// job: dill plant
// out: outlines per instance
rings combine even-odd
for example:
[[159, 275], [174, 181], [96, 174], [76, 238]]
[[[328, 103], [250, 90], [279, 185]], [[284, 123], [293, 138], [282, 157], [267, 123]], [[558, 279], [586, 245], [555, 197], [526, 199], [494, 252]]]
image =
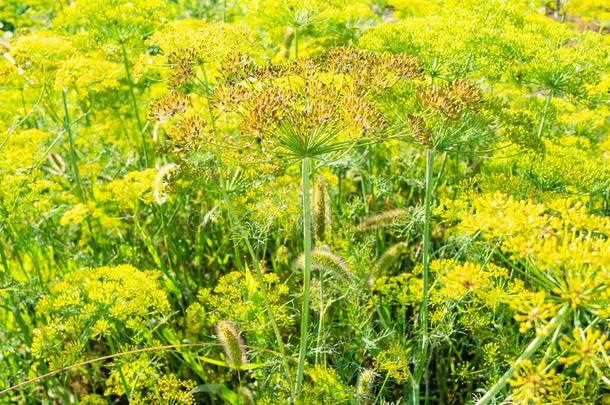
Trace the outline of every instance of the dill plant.
[[0, 8], [0, 403], [227, 403], [232, 404], [339, 403], [604, 403], [608, 401], [610, 217], [608, 8], [601, 2], [578, 0], [551, 2], [480, 0], [267, 1], [235, 0], [202, 2], [124, 0], [59, 2], [6, 0]]

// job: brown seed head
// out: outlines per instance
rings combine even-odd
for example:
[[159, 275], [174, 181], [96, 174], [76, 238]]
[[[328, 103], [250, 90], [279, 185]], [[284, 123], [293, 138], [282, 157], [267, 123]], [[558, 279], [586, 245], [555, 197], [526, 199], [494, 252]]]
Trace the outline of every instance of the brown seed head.
[[423, 147], [427, 149], [430, 147], [431, 136], [431, 132], [427, 127], [425, 121], [422, 116], [417, 115], [413, 115], [411, 114], [407, 116], [408, 121], [408, 125], [412, 132], [414, 137], [418, 140]]
[[149, 119], [158, 122], [164, 122], [171, 118], [176, 114], [185, 112], [187, 107], [190, 103], [190, 98], [186, 95], [176, 91], [172, 91], [155, 102], [150, 106]]
[[194, 73], [193, 68], [197, 58], [196, 51], [191, 48], [182, 48], [171, 52], [168, 56], [168, 60], [172, 69], [172, 71], [169, 77], [168, 81], [169, 86], [173, 88], [179, 88], [188, 82]]

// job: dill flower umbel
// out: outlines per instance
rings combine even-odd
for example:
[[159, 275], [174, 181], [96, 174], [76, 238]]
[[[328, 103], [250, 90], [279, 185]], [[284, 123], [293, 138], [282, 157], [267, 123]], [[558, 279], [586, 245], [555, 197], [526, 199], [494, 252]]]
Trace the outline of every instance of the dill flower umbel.
[[[134, 342], [148, 341], [154, 324], [168, 313], [170, 306], [166, 293], [161, 289], [158, 279], [160, 274], [156, 272], [145, 272], [128, 265], [77, 270], [69, 273], [51, 287], [50, 291], [38, 302], [37, 309], [45, 313], [48, 323], [35, 331], [32, 347], [32, 352], [36, 357], [46, 359], [56, 366], [69, 364], [81, 355], [89, 339], [112, 336], [117, 330], [131, 337]], [[73, 349], [65, 350], [68, 346]]]
[[518, 365], [519, 369], [516, 375], [509, 383], [513, 389], [513, 393], [512, 397], [519, 403], [525, 403], [540, 404], [547, 403], [548, 399], [554, 395], [554, 393], [561, 390], [561, 380], [554, 370], [544, 362], [534, 365], [530, 360], [524, 360]]
[[610, 351], [610, 341], [607, 335], [600, 330], [592, 328], [587, 329], [586, 331], [581, 328], [574, 328], [572, 332], [572, 336], [564, 336], [559, 344], [567, 353], [559, 359], [560, 364], [564, 364], [568, 367], [576, 365], [576, 372], [587, 377], [591, 374], [595, 374], [607, 383], [610, 382], [607, 373], [609, 365], [608, 360], [608, 355]]

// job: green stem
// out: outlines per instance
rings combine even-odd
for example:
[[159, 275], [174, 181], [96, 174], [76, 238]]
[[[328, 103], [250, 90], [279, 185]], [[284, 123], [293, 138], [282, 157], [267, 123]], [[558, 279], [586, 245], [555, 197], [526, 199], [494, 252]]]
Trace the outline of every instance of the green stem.
[[[320, 271], [320, 282], [318, 294], [319, 304], [319, 318], [316, 345], [317, 349], [322, 347], [322, 333], [324, 325], [324, 311], [325, 313], [323, 294], [323, 276]], [[321, 355], [316, 351], [316, 365], [320, 362]]]
[[435, 181], [433, 187], [433, 191], [438, 187], [445, 168], [448, 156], [448, 152], [445, 151], [443, 154], [442, 162]]
[[307, 342], [309, 315], [309, 306], [310, 282], [312, 258], [311, 246], [312, 242], [311, 228], [312, 218], [310, 196], [310, 158], [307, 157], [302, 160], [302, 179], [301, 183], [303, 198], [303, 237], [304, 257], [303, 280], [303, 295], [302, 299], [300, 343], [296, 383], [296, 387], [295, 391], [298, 395], [303, 382], [304, 366], [307, 348]]
[[[224, 173], [222, 161], [218, 147], [215, 143], [215, 153], [217, 162], [219, 182], [219, 187], [221, 194], [229, 212], [229, 220], [231, 229], [234, 229], [232, 221], [233, 220], [232, 211], [232, 207], [226, 191], [224, 177]], [[205, 64], [201, 64], [201, 68], [204, 79], [204, 84], [206, 88], [206, 96], [208, 111], [208, 113], [214, 134], [217, 136], [218, 134], [215, 117], [213, 113], [210, 98], [210, 88], [209, 81]], [[241, 261], [241, 258], [237, 244], [233, 244], [235, 261], [239, 271], [243, 268]]]
[[144, 162], [145, 167], [148, 167], [148, 151], [144, 127], [141, 120], [134, 88], [134, 84], [132, 78], [129, 66], [129, 62], [127, 53], [123, 38], [119, 38], [121, 49], [124, 67], [125, 67], [126, 75], [130, 97], [138, 129], [141, 135], [142, 147]]
[[[546, 335], [541, 335], [534, 338], [515, 362], [505, 373], [479, 401], [477, 401], [475, 405], [484, 405], [492, 401], [495, 397], [506, 385], [522, 361], [529, 359], [545, 341], [547, 337]], [[549, 323], [548, 327], [549, 331], [556, 328], [560, 328], [569, 311], [569, 305], [565, 304], [558, 312], [555, 316]]]
[[249, 240], [246, 237], [245, 242], [250, 255], [253, 261], [258, 283], [259, 283], [261, 296], [272, 325], [280, 353], [281, 353], [282, 362], [288, 383], [292, 386], [292, 379], [289, 366], [286, 357], [286, 352], [279, 328], [276, 321], [275, 313], [272, 307], [267, 294], [267, 288], [264, 284], [264, 279], [258, 258]]
[[384, 389], [389, 379], [389, 373], [386, 373], [386, 375], [382, 384], [379, 390], [378, 394], [375, 399], [374, 404], [377, 404], [379, 400], [380, 400]]
[[67, 134], [69, 142], [71, 163], [74, 175], [77, 185], [79, 196], [82, 203], [86, 203], [86, 199], [79, 172], [72, 131], [69, 116], [68, 105], [67, 107], [66, 89], [62, 89], [62, 98], [64, 113], [64, 119], [63, 121], [64, 129]]
[[545, 104], [543, 110], [537, 134], [537, 136], [539, 139], [542, 135], [542, 134], [546, 120], [547, 115], [549, 106], [553, 95], [553, 91], [550, 91], [546, 98]]
[[[132, 391], [131, 391], [124, 374], [121, 366], [119, 363], [115, 363], [116, 368], [119, 374], [121, 383], [125, 392], [125, 397], [126, 395], [128, 402], [131, 398]], [[110, 354], [117, 354], [117, 350], [116, 350], [111, 338], [110, 337], [107, 341], [108, 345], [110, 348], [112, 353]]]
[[[281, 354], [282, 363], [288, 383], [292, 388], [292, 379], [290, 369], [287, 360], [285, 346], [276, 320], [275, 313], [268, 297], [267, 290], [259, 259], [249, 239], [247, 234], [243, 239], [254, 266], [257, 280], [260, 287], [261, 297], [272, 326], [278, 347]], [[219, 189], [223, 200], [226, 204], [230, 230], [232, 234], [236, 229], [236, 221], [232, 205], [224, 184], [224, 173], [222, 161], [218, 146], [214, 142], [215, 148], [214, 153], [216, 156], [219, 179]], [[208, 111], [214, 134], [219, 135], [211, 105], [209, 94], [207, 92], [207, 97]], [[241, 270], [242, 266], [237, 243], [234, 243], [235, 258], [237, 267]], [[205, 65], [201, 65], [206, 88], [209, 88], [209, 83]]]
[[[418, 387], [414, 387], [414, 397], [415, 403], [419, 403], [419, 386], [422, 376], [426, 375], [428, 370], [428, 354], [429, 340], [428, 331], [429, 327], [428, 315], [429, 311], [428, 307], [429, 295], [429, 270], [431, 247], [430, 229], [431, 227], [431, 211], [434, 181], [433, 176], [434, 152], [431, 150], [427, 150], [425, 155], [426, 159], [425, 180], [425, 195], [424, 206], [425, 216], [424, 220], [423, 241], [422, 274], [423, 286], [423, 291], [421, 309], [421, 337], [420, 350], [417, 363], [417, 369], [415, 382]], [[426, 384], [429, 379], [425, 378]], [[426, 395], [426, 403], [428, 399]], [[425, 391], [428, 391], [426, 386]]]
[[298, 27], [295, 26], [294, 29], [294, 33], [295, 51], [295, 60], [299, 59], [298, 58], [299, 44], [299, 31]]

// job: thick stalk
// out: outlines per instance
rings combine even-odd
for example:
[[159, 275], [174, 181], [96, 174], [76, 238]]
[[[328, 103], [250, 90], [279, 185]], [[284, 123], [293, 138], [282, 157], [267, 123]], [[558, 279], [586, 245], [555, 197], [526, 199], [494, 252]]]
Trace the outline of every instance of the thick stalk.
[[545, 104], [543, 110], [539, 126], [537, 133], [537, 137], [540, 138], [542, 135], [548, 111], [549, 106], [553, 95], [553, 91], [550, 91], [546, 98]]
[[71, 164], [73, 172], [77, 185], [79, 196], [82, 203], [86, 203], [86, 199], [79, 172], [72, 131], [69, 116], [68, 105], [67, 107], [66, 89], [62, 89], [62, 98], [64, 113], [64, 118], [63, 123], [64, 129], [68, 137], [70, 150], [70, 156]]
[[[515, 362], [505, 373], [479, 401], [477, 401], [475, 405], [484, 405], [492, 401], [495, 397], [506, 385], [522, 361], [529, 359], [545, 341], [547, 337], [546, 335], [541, 335], [534, 338]], [[566, 304], [560, 309], [556, 315], [550, 322], [548, 327], [549, 331], [553, 330], [556, 328], [560, 328], [569, 311], [569, 305]]]
[[304, 366], [307, 348], [307, 342], [309, 315], [309, 303], [312, 256], [312, 241], [311, 228], [312, 218], [310, 196], [310, 158], [304, 158], [302, 161], [302, 179], [301, 183], [303, 198], [303, 237], [304, 257], [303, 280], [303, 298], [301, 314], [300, 344], [295, 392], [298, 396], [303, 380]]
[[134, 85], [131, 74], [129, 66], [129, 62], [126, 49], [124, 42], [121, 37], [119, 40], [121, 47], [122, 57], [127, 79], [129, 92], [133, 110], [135, 116], [138, 129], [141, 135], [142, 147], [144, 162], [145, 167], [148, 167], [148, 151], [144, 127], [141, 120], [137, 100], [135, 94]]
[[[434, 181], [433, 176], [434, 152], [427, 149], [426, 154], [425, 185], [425, 191], [424, 210], [425, 214], [424, 221], [423, 240], [422, 271], [423, 291], [421, 309], [421, 335], [420, 350], [417, 363], [417, 369], [415, 382], [418, 387], [414, 387], [414, 403], [419, 404], [419, 385], [423, 376], [427, 375], [428, 363], [428, 351], [429, 343], [428, 328], [428, 323], [429, 279], [429, 269], [431, 249], [431, 240], [430, 236], [431, 220], [431, 210]], [[427, 393], [427, 383], [428, 379], [424, 378], [426, 385], [425, 393]], [[428, 399], [426, 394], [425, 403]]]

